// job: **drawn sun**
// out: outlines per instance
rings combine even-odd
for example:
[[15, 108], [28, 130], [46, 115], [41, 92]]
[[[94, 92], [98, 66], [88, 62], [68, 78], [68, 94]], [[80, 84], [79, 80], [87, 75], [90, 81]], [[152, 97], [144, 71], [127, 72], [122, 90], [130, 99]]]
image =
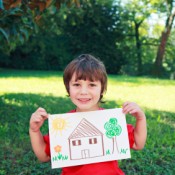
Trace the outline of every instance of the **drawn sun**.
[[67, 120], [68, 119], [62, 118], [61, 117], [59, 118], [52, 119], [52, 131], [53, 133], [58, 134], [59, 131], [60, 135], [62, 135], [62, 131], [67, 129], [69, 126], [69, 124]]

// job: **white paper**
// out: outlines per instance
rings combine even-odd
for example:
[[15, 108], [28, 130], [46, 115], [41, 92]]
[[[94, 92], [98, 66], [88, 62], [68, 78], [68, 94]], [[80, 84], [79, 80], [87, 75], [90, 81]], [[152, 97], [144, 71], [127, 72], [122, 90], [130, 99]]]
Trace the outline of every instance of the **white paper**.
[[56, 168], [87, 164], [106, 161], [124, 159], [130, 158], [130, 150], [125, 116], [122, 112], [122, 108], [117, 108], [113, 109], [101, 110], [89, 112], [80, 112], [61, 114], [55, 114], [49, 116], [49, 130], [50, 140], [51, 158], [52, 168]]

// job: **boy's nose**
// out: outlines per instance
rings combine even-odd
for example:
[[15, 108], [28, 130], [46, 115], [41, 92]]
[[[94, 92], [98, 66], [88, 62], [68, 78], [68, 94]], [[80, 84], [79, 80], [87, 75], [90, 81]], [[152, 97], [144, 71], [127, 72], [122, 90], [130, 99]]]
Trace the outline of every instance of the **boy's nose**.
[[88, 92], [88, 90], [86, 86], [82, 86], [81, 90], [81, 94], [87, 94]]

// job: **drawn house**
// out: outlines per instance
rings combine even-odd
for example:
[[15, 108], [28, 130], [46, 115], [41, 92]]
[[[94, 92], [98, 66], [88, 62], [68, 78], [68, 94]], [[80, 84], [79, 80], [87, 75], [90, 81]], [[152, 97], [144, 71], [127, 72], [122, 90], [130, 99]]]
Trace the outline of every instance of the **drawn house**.
[[92, 157], [104, 156], [104, 148], [103, 137], [103, 133], [100, 131], [93, 125], [85, 119], [82, 119], [80, 123], [78, 125], [70, 135], [68, 139], [69, 143], [69, 147], [70, 157], [71, 160], [79, 159], [94, 158]]

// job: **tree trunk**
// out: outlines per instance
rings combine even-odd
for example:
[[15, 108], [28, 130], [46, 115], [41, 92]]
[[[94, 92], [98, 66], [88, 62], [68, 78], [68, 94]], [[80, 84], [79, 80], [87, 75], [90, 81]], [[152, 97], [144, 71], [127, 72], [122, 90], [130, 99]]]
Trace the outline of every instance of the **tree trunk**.
[[163, 31], [162, 34], [160, 45], [159, 45], [156, 58], [154, 65], [153, 74], [156, 76], [160, 77], [162, 74], [162, 68], [164, 67], [162, 67], [164, 55], [165, 53], [165, 49], [168, 38], [168, 34], [169, 35], [167, 31]]
[[115, 141], [118, 154], [119, 152], [119, 147], [118, 149], [117, 139], [115, 135]]
[[117, 149], [118, 154], [119, 152], [117, 141], [116, 136], [112, 138], [113, 142], [113, 148], [112, 153], [113, 155], [116, 151], [115, 150]]
[[140, 75], [142, 74], [142, 57], [141, 48], [141, 44], [139, 36], [139, 28], [142, 23], [144, 20], [142, 20], [139, 22], [134, 21], [135, 25], [135, 35], [136, 43], [136, 47], [137, 51], [136, 49], [137, 55], [137, 74]]
[[115, 140], [114, 142], [114, 136], [112, 139], [113, 143], [113, 147], [112, 154], [114, 154], [114, 148], [115, 150], [114, 144]]
[[156, 57], [154, 64], [152, 74], [153, 72], [153, 75], [158, 77], [162, 76], [163, 61], [165, 53], [166, 44], [168, 40], [168, 38], [170, 34], [173, 22], [175, 15], [175, 10], [173, 13], [169, 15], [166, 21], [166, 23], [164, 31], [162, 33], [161, 39], [158, 49]]
[[137, 55], [137, 74], [140, 75], [141, 75], [142, 68], [142, 64], [141, 51], [141, 44], [139, 38], [139, 26], [136, 22], [135, 24], [135, 35], [136, 41]]

